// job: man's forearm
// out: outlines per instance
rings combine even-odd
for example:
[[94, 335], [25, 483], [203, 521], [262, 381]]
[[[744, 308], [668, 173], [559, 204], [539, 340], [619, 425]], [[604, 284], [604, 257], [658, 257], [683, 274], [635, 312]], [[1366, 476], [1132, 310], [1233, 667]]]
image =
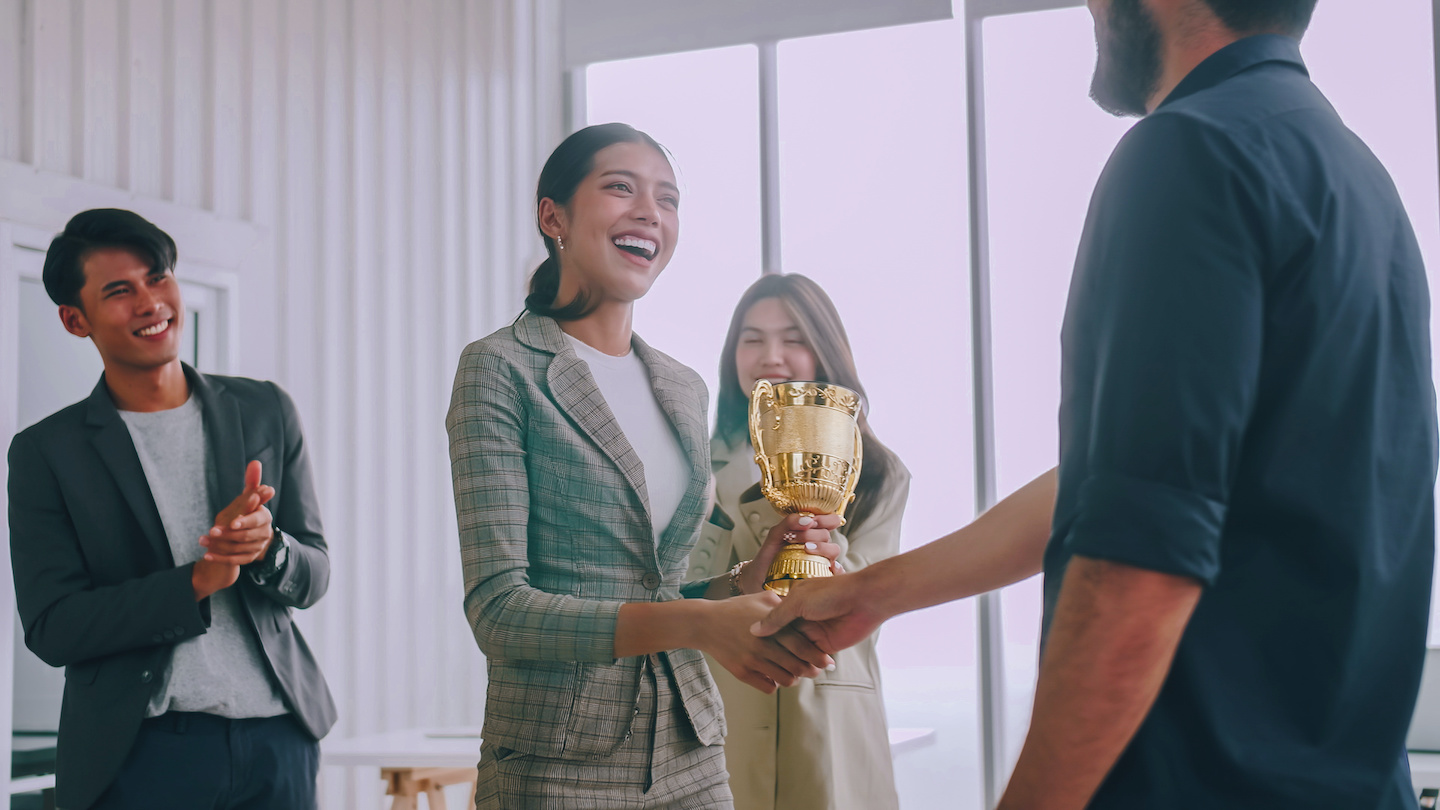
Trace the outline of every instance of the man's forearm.
[[1201, 586], [1195, 580], [1077, 556], [1070, 563], [1058, 601], [1040, 670], [1030, 731], [1008, 788], [997, 810], [1083, 810], [1150, 710], [1169, 669], [1185, 627], [1201, 595]]
[[879, 606], [890, 616], [948, 602], [1004, 587], [1041, 572], [1044, 552], [1051, 530], [1056, 494], [1056, 469], [1051, 469], [1016, 491], [963, 528], [912, 551], [876, 563], [864, 571], [875, 587]]

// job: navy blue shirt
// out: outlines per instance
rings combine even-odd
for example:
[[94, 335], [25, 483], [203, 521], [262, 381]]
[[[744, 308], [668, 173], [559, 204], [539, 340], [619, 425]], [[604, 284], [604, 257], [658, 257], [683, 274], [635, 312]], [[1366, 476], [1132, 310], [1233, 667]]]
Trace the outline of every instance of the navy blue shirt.
[[1044, 571], [1047, 633], [1068, 559], [1080, 555], [1193, 578], [1205, 587], [1160, 694], [1148, 717], [1097, 794], [1091, 808], [1369, 809], [1415, 808], [1403, 743], [1415, 701], [1424, 653], [1434, 550], [1435, 403], [1431, 375], [1428, 289], [1418, 245], [1393, 182], [1371, 151], [1347, 128], [1308, 77], [1295, 39], [1267, 34], [1237, 41], [1203, 62], [1119, 143], [1094, 192], [1073, 278], [1064, 326], [1059, 491]]

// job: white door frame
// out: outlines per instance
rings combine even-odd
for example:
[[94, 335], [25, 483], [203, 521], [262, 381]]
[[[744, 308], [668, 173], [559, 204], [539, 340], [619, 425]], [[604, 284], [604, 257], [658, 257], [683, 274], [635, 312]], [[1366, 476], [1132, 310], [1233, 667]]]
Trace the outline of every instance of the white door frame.
[[[152, 221], [176, 239], [181, 259], [176, 271], [182, 282], [205, 286], [216, 295], [214, 310], [220, 318], [214, 335], [220, 345], [210, 371], [233, 372], [239, 364], [239, 283], [264, 234], [252, 223], [220, 217], [208, 211], [144, 197], [11, 161], [0, 160], [0, 436], [7, 447], [18, 426], [19, 286], [21, 278], [33, 275], [18, 268], [12, 257], [16, 246], [44, 251], [71, 216], [88, 208], [111, 207], [130, 209]], [[7, 517], [0, 524], [0, 580], [0, 664], [0, 763], [5, 763], [4, 779], [8, 782], [11, 742], [13, 691], [13, 627], [9, 616], [15, 609]], [[0, 514], [8, 515], [8, 488], [0, 485]], [[11, 790], [35, 788], [11, 782], [0, 798], [6, 804]]]

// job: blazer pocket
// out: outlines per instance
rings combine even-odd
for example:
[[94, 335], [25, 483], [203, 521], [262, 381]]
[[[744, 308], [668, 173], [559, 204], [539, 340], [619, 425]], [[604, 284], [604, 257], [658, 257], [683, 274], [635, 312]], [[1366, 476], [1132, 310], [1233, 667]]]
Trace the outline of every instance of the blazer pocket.
[[718, 504], [712, 507], [711, 512], [707, 520], [708, 523], [725, 531], [730, 531], [734, 529], [734, 522]]
[[[246, 450], [245, 459], [246, 464], [252, 460], [257, 460], [261, 461], [263, 467], [269, 468], [271, 463], [276, 460], [275, 444], [269, 443], [257, 450], [251, 451]], [[272, 471], [278, 473], [278, 469]]]
[[504, 763], [520, 759], [529, 756], [529, 753], [497, 745], [494, 746], [495, 760], [498, 763]]
[[815, 684], [816, 690], [837, 691], [850, 691], [870, 693], [875, 693], [877, 688], [872, 684], [858, 681], [816, 680]]

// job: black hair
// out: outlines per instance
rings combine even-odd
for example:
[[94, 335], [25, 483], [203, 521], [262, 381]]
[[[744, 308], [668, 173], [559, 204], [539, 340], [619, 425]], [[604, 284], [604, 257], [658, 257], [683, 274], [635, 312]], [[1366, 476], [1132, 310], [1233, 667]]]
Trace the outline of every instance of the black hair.
[[177, 258], [176, 245], [172, 238], [157, 226], [132, 211], [120, 209], [91, 209], [80, 213], [71, 218], [63, 231], [54, 237], [46, 254], [42, 274], [43, 283], [50, 298], [56, 305], [81, 307], [80, 292], [85, 283], [84, 263], [92, 252], [104, 249], [125, 249], [146, 262], [154, 272], [174, 271]]
[[1263, 33], [1279, 33], [1299, 38], [1304, 34], [1310, 23], [1317, 0], [1202, 0], [1226, 26], [1237, 34], [1248, 35]]
[[623, 123], [607, 123], [584, 128], [568, 136], [549, 156], [540, 174], [536, 194], [537, 224], [547, 252], [547, 259], [533, 272], [524, 306], [531, 312], [561, 320], [576, 320], [590, 313], [593, 309], [588, 293], [583, 289], [570, 301], [558, 307], [556, 299], [560, 283], [560, 270], [556, 243], [539, 227], [538, 214], [541, 201], [548, 198], [561, 208], [568, 205], [580, 184], [592, 172], [595, 154], [606, 148], [619, 143], [642, 143], [650, 146], [668, 159], [668, 155], [662, 146], [647, 134]]

